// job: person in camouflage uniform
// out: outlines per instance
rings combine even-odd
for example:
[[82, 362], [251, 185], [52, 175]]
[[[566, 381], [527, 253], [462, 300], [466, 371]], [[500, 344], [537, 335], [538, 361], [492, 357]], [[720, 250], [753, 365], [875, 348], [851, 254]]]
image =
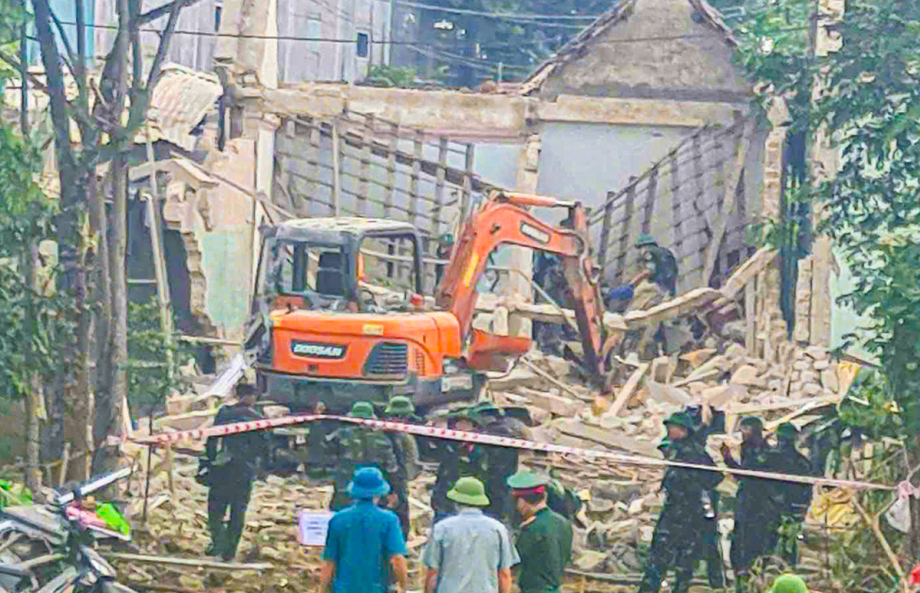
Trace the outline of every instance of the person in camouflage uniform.
[[[350, 505], [351, 500], [346, 489], [355, 471], [363, 467], [375, 467], [383, 473], [385, 480], [392, 486], [392, 492], [387, 503], [395, 504], [398, 497], [395, 493], [407, 491], [405, 481], [401, 481], [396, 455], [390, 438], [384, 433], [362, 425], [347, 424], [326, 436], [327, 453], [337, 460], [334, 476], [334, 491], [329, 510], [338, 511]], [[372, 405], [368, 402], [356, 402], [349, 413], [351, 417], [370, 419], [376, 419]]]
[[[649, 554], [649, 558], [638, 593], [657, 593], [668, 568], [675, 568], [676, 581], [671, 590], [676, 593], [685, 593], [689, 590], [694, 561], [700, 554], [703, 547], [702, 535], [705, 531], [707, 519], [701, 495], [714, 489], [723, 478], [718, 472], [668, 466], [661, 487], [666, 496], [654, 533]], [[693, 438], [694, 422], [686, 412], [677, 412], [664, 421], [669, 433], [660, 448], [667, 460], [710, 466], [715, 466], [714, 462], [696, 438]]]
[[[391, 510], [399, 517], [404, 537], [408, 538], [410, 526], [410, 512], [408, 496], [408, 482], [416, 477], [418, 473], [418, 450], [414, 436], [407, 433], [387, 430], [386, 434], [391, 441], [396, 456], [398, 477], [397, 483], [406, 486], [401, 490], [393, 490], [397, 500]], [[397, 396], [392, 398], [384, 412], [385, 418], [404, 423], [413, 423], [416, 419], [414, 405], [408, 397], [402, 396]]]
[[[758, 558], [772, 553], [776, 546], [778, 525], [778, 509], [776, 504], [777, 482], [768, 479], [742, 476], [736, 478], [739, 485], [737, 489], [730, 557], [732, 568], [735, 575], [735, 593], [744, 593], [751, 568]], [[721, 450], [725, 463], [729, 468], [759, 471], [771, 471], [772, 449], [765, 440], [762, 433], [763, 426], [760, 418], [748, 417], [741, 420], [743, 438], [740, 463], [734, 459], [727, 444], [723, 444]]]
[[[779, 510], [780, 514], [779, 543], [780, 554], [788, 565], [794, 567], [798, 565], [798, 539], [811, 502], [813, 492], [811, 485], [791, 482], [781, 482], [776, 484], [779, 492]], [[773, 471], [786, 474], [809, 476], [813, 474], [810, 460], [796, 449], [796, 442], [799, 432], [792, 423], [783, 423], [777, 427], [777, 446], [773, 453], [769, 464]]]

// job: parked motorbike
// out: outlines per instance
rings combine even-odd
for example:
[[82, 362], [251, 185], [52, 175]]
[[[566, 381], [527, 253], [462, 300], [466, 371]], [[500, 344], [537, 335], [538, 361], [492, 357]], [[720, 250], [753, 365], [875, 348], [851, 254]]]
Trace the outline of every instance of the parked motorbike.
[[93, 547], [96, 540], [107, 539], [130, 541], [130, 536], [110, 529], [92, 513], [81, 509], [81, 501], [94, 492], [130, 475], [132, 469], [126, 468], [92, 478], [66, 492], [57, 492], [52, 502], [41, 505], [8, 507], [0, 511], [0, 593], [134, 593], [132, 589], [116, 583], [116, 571]]

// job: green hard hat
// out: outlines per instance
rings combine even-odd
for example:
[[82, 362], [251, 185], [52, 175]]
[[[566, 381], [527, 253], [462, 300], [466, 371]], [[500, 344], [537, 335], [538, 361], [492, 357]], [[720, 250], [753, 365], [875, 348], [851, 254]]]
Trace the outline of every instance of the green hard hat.
[[406, 396], [394, 396], [389, 402], [384, 413], [390, 416], [405, 417], [413, 415], [415, 411], [414, 403]]
[[447, 493], [447, 498], [458, 503], [470, 506], [484, 507], [490, 504], [489, 499], [485, 493], [485, 489], [483, 483], [478, 479], [471, 477], [465, 477], [458, 480], [452, 489]]
[[740, 426], [745, 427], [749, 427], [753, 428], [757, 430], [762, 430], [763, 426], [762, 420], [757, 417], [749, 416], [743, 418], [740, 423]]
[[529, 470], [521, 470], [506, 479], [508, 487], [514, 490], [528, 490], [542, 486], [548, 485], [551, 481], [549, 477]]
[[471, 407], [467, 410], [469, 418], [475, 422], [482, 423], [501, 416], [501, 410], [488, 402], [482, 402]]
[[777, 427], [776, 432], [778, 438], [790, 439], [794, 439], [799, 435], [799, 430], [792, 423], [786, 422], [781, 424]]
[[635, 247], [638, 248], [650, 246], [656, 246], [657, 244], [656, 240], [652, 236], [647, 234], [642, 234], [644, 235], [640, 235], [635, 244]]
[[808, 593], [808, 587], [802, 578], [793, 574], [785, 574], [778, 577], [774, 582], [773, 586], [769, 589], [768, 593]]
[[354, 403], [348, 415], [352, 417], [368, 419], [377, 419], [371, 402], [362, 401]]
[[683, 427], [689, 430], [693, 430], [695, 427], [694, 423], [690, 415], [685, 412], [674, 412], [664, 421], [665, 426], [673, 425]]

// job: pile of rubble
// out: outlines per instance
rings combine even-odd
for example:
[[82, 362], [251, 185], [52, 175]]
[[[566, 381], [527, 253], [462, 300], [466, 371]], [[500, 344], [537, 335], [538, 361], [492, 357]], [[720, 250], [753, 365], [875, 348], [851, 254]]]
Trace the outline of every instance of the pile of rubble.
[[[705, 401], [726, 412], [729, 434], [710, 437], [709, 448], [715, 460], [722, 442], [738, 447], [741, 438], [730, 429], [742, 415], [755, 414], [763, 418], [768, 431], [784, 421], [807, 422], [808, 403], [830, 403], [839, 399], [839, 390], [850, 383], [824, 349], [790, 346], [782, 349], [782, 360], [771, 363], [749, 356], [742, 345], [729, 340], [683, 354], [642, 362], [632, 355], [621, 361], [626, 379], [617, 387], [611, 407], [600, 417], [590, 412], [595, 393], [579, 380], [577, 367], [557, 357], [531, 352], [512, 372], [489, 380], [489, 396], [499, 405], [526, 406], [535, 424], [527, 435], [535, 440], [588, 449], [601, 449], [660, 458], [656, 446], [664, 434], [662, 420], [670, 413]], [[299, 590], [315, 582], [320, 550], [301, 547], [297, 539], [297, 512], [326, 509], [331, 493], [331, 485], [299, 475], [285, 478], [272, 476], [256, 486], [238, 561], [246, 563], [268, 562], [273, 567], [261, 572], [121, 562], [119, 568], [130, 583], [156, 582], [161, 590], [188, 591], [198, 590], [246, 592]], [[656, 517], [664, 498], [658, 491], [662, 471], [642, 465], [615, 465], [606, 459], [523, 453], [522, 464], [549, 471], [576, 491], [588, 490], [584, 517], [587, 529], [577, 529], [574, 570], [582, 573], [638, 576], [642, 569], [644, 544], [650, 542]], [[166, 474], [153, 478], [150, 521], [139, 529], [135, 544], [145, 554], [200, 558], [208, 543], [206, 516], [207, 490], [195, 482], [196, 459], [176, 453], [171, 495]], [[429, 466], [411, 485], [413, 528], [410, 540], [412, 577], [421, 585], [422, 571], [419, 558], [433, 514], [428, 504], [435, 474]], [[735, 482], [727, 478], [720, 487], [725, 496], [734, 496]], [[722, 518], [721, 533], [731, 533], [732, 521], [729, 515]], [[133, 523], [140, 526], [137, 503]]]

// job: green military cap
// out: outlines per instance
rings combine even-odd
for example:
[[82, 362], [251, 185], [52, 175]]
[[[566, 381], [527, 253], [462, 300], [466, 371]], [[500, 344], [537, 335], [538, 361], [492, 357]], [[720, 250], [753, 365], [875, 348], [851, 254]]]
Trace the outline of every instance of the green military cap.
[[386, 409], [385, 410], [385, 414], [392, 416], [405, 417], [413, 415], [415, 411], [414, 403], [406, 396], [395, 396], [390, 400]]
[[484, 423], [492, 419], [500, 417], [502, 414], [500, 409], [488, 402], [482, 402], [467, 409], [468, 417], [472, 420], [480, 424]]
[[647, 234], [642, 234], [644, 235], [640, 235], [635, 244], [635, 247], [638, 248], [652, 246], [657, 246], [656, 240], [651, 236]]
[[478, 479], [471, 477], [465, 477], [458, 480], [452, 489], [447, 493], [447, 498], [453, 501], [464, 505], [482, 507], [488, 506], [490, 502], [485, 492], [484, 484]]
[[792, 423], [786, 422], [781, 424], [777, 427], [776, 432], [778, 438], [784, 438], [793, 439], [797, 437], [799, 433], [799, 430]]
[[746, 427], [751, 427], [760, 430], [763, 428], [763, 423], [761, 419], [757, 417], [750, 416], [742, 419], [739, 426]]
[[528, 470], [521, 470], [506, 479], [508, 487], [514, 490], [529, 490], [550, 484], [550, 477]]
[[768, 593], [808, 593], [808, 587], [802, 578], [797, 575], [791, 574], [785, 574], [778, 577], [771, 588], [768, 591]]
[[695, 427], [694, 423], [690, 415], [685, 412], [674, 412], [664, 421], [665, 426], [673, 425], [683, 427], [689, 430], [693, 430]]
[[377, 419], [371, 402], [362, 401], [354, 403], [348, 415], [352, 417], [368, 419]]

